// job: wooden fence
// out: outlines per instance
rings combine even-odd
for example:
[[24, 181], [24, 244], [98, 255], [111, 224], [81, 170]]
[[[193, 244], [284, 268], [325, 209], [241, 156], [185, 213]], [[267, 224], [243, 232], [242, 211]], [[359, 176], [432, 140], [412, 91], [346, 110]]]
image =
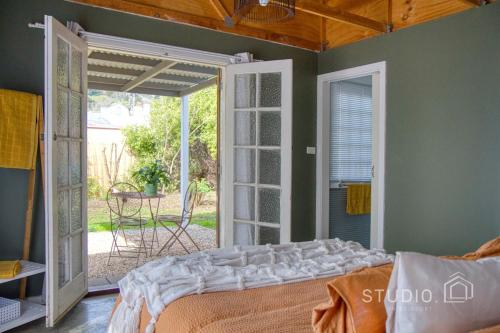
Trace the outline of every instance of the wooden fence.
[[134, 158], [128, 152], [123, 143], [123, 139], [120, 132], [113, 131], [105, 129], [101, 130], [89, 129], [88, 133], [87, 160], [87, 170], [88, 178], [95, 181], [105, 190], [110, 187], [112, 183], [119, 181], [126, 181], [130, 176], [130, 170], [133, 166], [134, 162]]

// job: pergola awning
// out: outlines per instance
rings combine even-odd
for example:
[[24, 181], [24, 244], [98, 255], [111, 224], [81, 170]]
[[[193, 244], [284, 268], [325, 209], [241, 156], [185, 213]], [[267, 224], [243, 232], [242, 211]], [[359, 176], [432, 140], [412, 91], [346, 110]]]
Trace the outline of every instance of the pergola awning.
[[217, 83], [218, 68], [214, 66], [204, 65], [131, 54], [113, 51], [90, 48], [88, 58], [88, 88], [102, 90], [145, 94], [181, 97], [213, 85]]

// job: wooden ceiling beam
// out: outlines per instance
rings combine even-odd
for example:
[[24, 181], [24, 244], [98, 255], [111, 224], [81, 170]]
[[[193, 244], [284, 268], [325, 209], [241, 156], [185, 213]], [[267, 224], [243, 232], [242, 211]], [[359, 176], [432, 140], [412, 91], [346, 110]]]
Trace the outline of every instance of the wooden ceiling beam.
[[481, 0], [459, 0], [463, 3], [474, 7], [478, 7], [481, 6], [482, 2]]
[[357, 26], [370, 29], [371, 30], [379, 32], [387, 32], [387, 25], [383, 22], [376, 21], [356, 14], [353, 14], [337, 7], [333, 7], [313, 1], [307, 0], [303, 0], [296, 3], [296, 9], [300, 11], [332, 20]]
[[234, 34], [247, 36], [306, 49], [320, 51], [320, 42], [306, 39], [299, 37], [277, 33], [269, 30], [259, 29], [242, 25], [239, 25], [232, 28], [227, 26], [218, 19], [186, 13], [152, 5], [147, 5], [128, 0], [67, 0], [71, 2], [81, 3], [110, 9], [145, 16], [191, 25]]
[[226, 25], [230, 25], [232, 22], [231, 16], [220, 0], [210, 0], [210, 2], [212, 6], [215, 10], [218, 16], [224, 21]]

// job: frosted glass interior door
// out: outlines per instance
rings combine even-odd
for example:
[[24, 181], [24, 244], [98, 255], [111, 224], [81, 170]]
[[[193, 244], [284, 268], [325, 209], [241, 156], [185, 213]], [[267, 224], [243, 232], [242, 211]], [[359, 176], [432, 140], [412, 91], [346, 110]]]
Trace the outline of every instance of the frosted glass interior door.
[[47, 323], [51, 327], [78, 301], [87, 293], [87, 270], [86, 159], [86, 89], [87, 47], [86, 43], [50, 16], [45, 16], [46, 89], [45, 93], [46, 105], [45, 109], [46, 119], [46, 154], [45, 158], [46, 168], [46, 222], [47, 238], [46, 249], [48, 270], [47, 297], [48, 312]]
[[226, 110], [224, 122], [224, 141], [225, 156], [222, 170], [224, 187], [226, 192], [225, 208], [225, 229], [224, 242], [226, 246], [236, 245], [273, 244], [290, 242], [291, 153], [292, 91], [292, 60], [280, 60], [280, 61], [258, 62], [228, 66], [226, 74]]

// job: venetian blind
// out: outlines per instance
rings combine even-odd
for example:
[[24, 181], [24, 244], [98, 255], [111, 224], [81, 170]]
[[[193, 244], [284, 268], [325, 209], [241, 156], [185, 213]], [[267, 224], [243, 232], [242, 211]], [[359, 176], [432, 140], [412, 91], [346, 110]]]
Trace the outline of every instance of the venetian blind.
[[343, 81], [345, 82], [336, 82], [331, 84], [330, 164], [330, 182], [333, 183], [355, 181], [353, 182], [371, 181], [372, 154], [372, 91], [371, 86]]

